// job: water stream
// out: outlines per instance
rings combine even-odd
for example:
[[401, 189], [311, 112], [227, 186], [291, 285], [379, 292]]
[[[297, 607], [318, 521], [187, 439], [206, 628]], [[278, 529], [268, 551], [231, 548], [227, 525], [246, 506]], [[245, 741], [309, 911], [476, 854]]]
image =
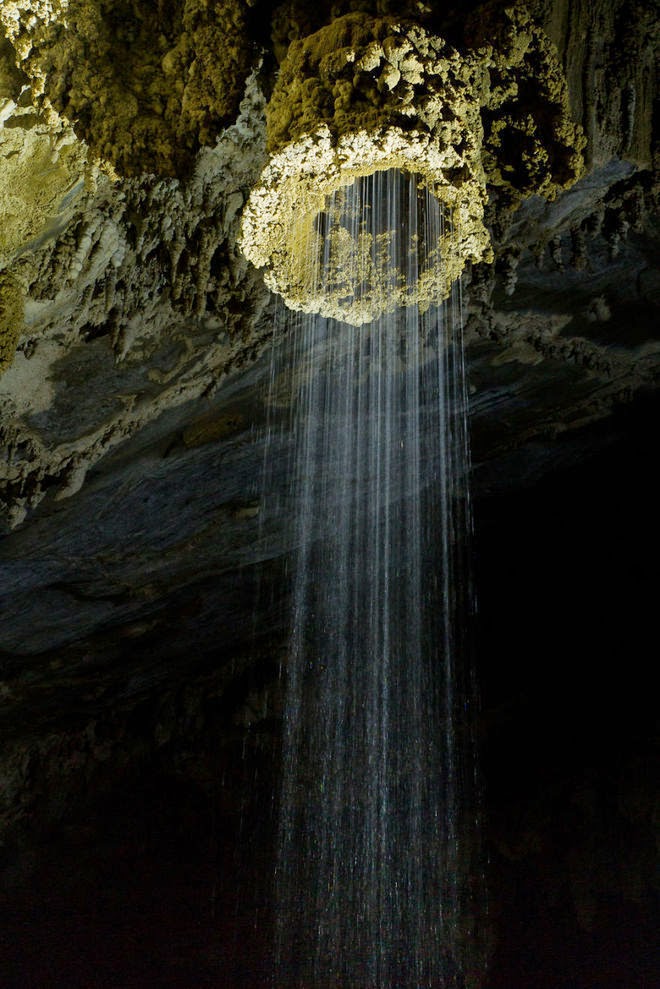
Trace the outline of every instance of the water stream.
[[[277, 986], [310, 989], [441, 989], [467, 986], [475, 888], [472, 718], [466, 632], [471, 606], [469, 575], [469, 451], [460, 282], [450, 296], [422, 314], [414, 304], [359, 327], [313, 315], [289, 314], [294, 356], [286, 372], [293, 395], [295, 444], [288, 497], [295, 514], [296, 558], [285, 708], [277, 869]], [[384, 280], [404, 276], [411, 286], [441, 234], [451, 231], [452, 216], [410, 176], [391, 171], [358, 180], [329, 203], [329, 214], [371, 253], [370, 263], [388, 265]], [[332, 240], [320, 223], [315, 278], [336, 279]], [[368, 265], [356, 252], [354, 278], [357, 284]]]

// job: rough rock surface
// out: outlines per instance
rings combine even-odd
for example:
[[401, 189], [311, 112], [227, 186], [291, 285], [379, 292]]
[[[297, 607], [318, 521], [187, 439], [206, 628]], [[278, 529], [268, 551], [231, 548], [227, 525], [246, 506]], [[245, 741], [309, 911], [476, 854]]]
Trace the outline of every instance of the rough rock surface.
[[194, 173], [186, 183], [149, 177], [115, 183], [100, 175], [95, 187], [79, 195], [73, 219], [30, 251], [16, 255], [4, 277], [20, 284], [27, 298], [23, 330], [15, 360], [0, 380], [0, 398], [5, 518], [13, 525], [51, 489], [62, 498], [80, 489], [87, 470], [107, 452], [166, 409], [215, 389], [227, 371], [252, 358], [265, 331], [259, 315], [268, 300], [259, 278], [235, 246], [240, 209], [256, 172], [255, 139], [262, 130], [263, 98], [253, 82], [236, 125], [226, 130], [216, 147], [200, 154]]
[[[571, 119], [566, 85], [552, 45], [521, 6], [502, 12], [496, 5], [475, 23], [467, 50], [458, 51], [414, 22], [349, 13], [305, 38], [292, 42], [282, 64], [267, 111], [267, 145], [271, 158], [247, 204], [240, 240], [248, 258], [265, 270], [265, 283], [284, 298], [290, 308], [332, 316], [359, 325], [413, 300], [424, 310], [439, 296], [444, 298], [468, 261], [491, 260], [489, 237], [482, 221], [487, 184], [498, 192], [496, 208], [500, 214], [534, 192], [548, 198], [571, 186], [582, 175], [584, 137]], [[453, 215], [453, 235], [443, 239], [436, 258], [420, 274], [417, 285], [385, 285], [381, 273], [370, 270], [366, 288], [352, 284], [352, 261], [356, 249], [370, 259], [372, 252], [366, 238], [348, 239], [335, 284], [319, 289], [315, 279], [318, 215], [328, 211], [328, 196], [360, 175], [392, 168], [415, 171]]]
[[26, 76], [16, 68], [13, 50], [5, 39], [0, 39], [0, 212], [3, 221], [0, 227], [0, 268], [8, 264], [14, 255], [54, 224], [62, 226], [71, 215], [70, 206], [75, 199], [86, 173], [87, 149], [76, 138], [70, 127], [53, 111], [40, 109], [34, 104]]
[[18, 282], [8, 274], [0, 272], [0, 374], [12, 361], [23, 324], [24, 314], [24, 303], [22, 289]]
[[[254, 968], [242, 976], [227, 944], [255, 944], [252, 913], [232, 926], [240, 896], [230, 858], [215, 857], [218, 843], [245, 843], [244, 862], [257, 873], [262, 864], [250, 822], [267, 820], [272, 795], [268, 783], [278, 742], [278, 669], [286, 653], [283, 602], [291, 542], [285, 522], [292, 509], [286, 473], [289, 410], [284, 386], [275, 410], [267, 403], [270, 363], [266, 344], [275, 324], [283, 348], [289, 341], [273, 300], [236, 245], [241, 211], [266, 159], [265, 103], [274, 81], [268, 59], [246, 85], [240, 112], [212, 147], [200, 150], [186, 179], [142, 177], [75, 184], [71, 200], [49, 204], [37, 229], [24, 231], [0, 259], [0, 339], [18, 338], [17, 356], [0, 379], [2, 537], [0, 544], [0, 864], [5, 889], [0, 945], [5, 983], [23, 989], [28, 957], [38, 986], [109, 985], [263, 985], [267, 974]], [[482, 632], [480, 670], [486, 702], [483, 730], [490, 822], [494, 973], [488, 989], [556, 989], [560, 985], [651, 985], [653, 827], [657, 814], [651, 735], [653, 614], [647, 555], [658, 505], [652, 468], [659, 363], [657, 183], [651, 168], [654, 28], [646, 2], [542, 0], [535, 5], [565, 67], [572, 110], [587, 135], [585, 176], [551, 202], [532, 196], [518, 210], [487, 213], [496, 261], [466, 270], [465, 288]], [[21, 74], [0, 56], [0, 98], [13, 101], [22, 126], [0, 128], [0, 142], [45, 126]], [[203, 880], [189, 863], [159, 914], [160, 891], [146, 865], [163, 859], [174, 873], [182, 841], [196, 839]], [[454, 46], [465, 42], [463, 19], [439, 7], [428, 16]], [[183, 901], [206, 914], [188, 940], [168, 927]], [[133, 869], [152, 897], [127, 901], [120, 879]], [[270, 434], [274, 472], [268, 492], [262, 492], [264, 446]], [[169, 809], [176, 862], [167, 858], [156, 838], [165, 828]], [[148, 813], [135, 809], [150, 786], [162, 789]], [[85, 890], [72, 899], [62, 893], [78, 874]], [[306, 5], [316, 29], [325, 6]], [[220, 876], [229, 892], [223, 904], [215, 892]], [[101, 922], [114, 891], [118, 907]], [[204, 977], [191, 978], [194, 953]], [[25, 880], [32, 868], [42, 885]]]
[[235, 118], [252, 58], [243, 0], [224, 0], [210, 4], [199, 0], [184, 0], [155, 4], [141, 0], [116, 0], [106, 4], [93, 0], [58, 0], [37, 4], [27, 0], [9, 0], [3, 3], [0, 18], [40, 106], [53, 107], [69, 121], [78, 136], [87, 142], [94, 155], [122, 175], [144, 174], [173, 175], [189, 171], [198, 148], [213, 143], [223, 127]]
[[483, 144], [484, 166], [489, 184], [503, 194], [508, 202], [516, 205], [531, 193], [553, 199], [561, 190], [569, 188], [584, 172], [582, 153], [585, 143], [583, 135], [572, 119], [566, 82], [553, 45], [522, 4], [502, 10], [499, 2], [479, 9], [468, 24], [467, 35], [470, 45], [488, 65], [488, 78], [484, 85], [484, 135]]
[[537, 0], [529, 6], [539, 18], [549, 38], [557, 47], [567, 81], [573, 115], [581, 124], [587, 139], [586, 158], [588, 168], [599, 167], [618, 156], [645, 168], [651, 167], [657, 152], [657, 135], [654, 130], [652, 106], [655, 98], [655, 75], [660, 32], [656, 6], [652, 0], [611, 0], [597, 3], [575, 2], [568, 0]]
[[[425, 310], [438, 296], [445, 298], [468, 260], [490, 258], [488, 235], [482, 223], [486, 183], [481, 162], [481, 124], [479, 106], [482, 71], [478, 62], [468, 60], [417, 25], [349, 13], [303, 41], [291, 43], [267, 109], [267, 146], [272, 156], [251, 195], [243, 219], [241, 246], [250, 260], [265, 271], [266, 284], [281, 295], [290, 308], [340, 318], [358, 326], [413, 299]], [[337, 287], [319, 289], [314, 278], [318, 216], [327, 210], [328, 197], [359, 176], [389, 168], [417, 172], [454, 216], [454, 237], [444, 237], [435, 260], [422, 272], [416, 285], [387, 285], [380, 271], [371, 269], [364, 292], [352, 283], [350, 259], [357, 249], [370, 259], [372, 246], [363, 236], [356, 245], [350, 237], [335, 279]]]

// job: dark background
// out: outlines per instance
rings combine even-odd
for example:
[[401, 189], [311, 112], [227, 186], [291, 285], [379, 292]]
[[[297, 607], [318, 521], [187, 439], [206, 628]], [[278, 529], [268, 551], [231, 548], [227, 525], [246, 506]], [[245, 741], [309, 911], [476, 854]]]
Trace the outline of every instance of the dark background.
[[[529, 485], [475, 498], [475, 574], [479, 600], [475, 653], [481, 699], [479, 727], [488, 904], [482, 932], [490, 957], [485, 989], [650, 989], [657, 984], [657, 888], [653, 874], [656, 758], [655, 643], [655, 515], [658, 495], [654, 460], [657, 399], [643, 398], [589, 431], [588, 443], [600, 453], [567, 458], [572, 464]], [[235, 715], [250, 695], [277, 681], [272, 640], [253, 646], [257, 658], [220, 698], [209, 670], [199, 669], [193, 728], [155, 749], [149, 740], [162, 713], [162, 699], [146, 698], [131, 710], [127, 728], [134, 755], [82, 790], [56, 823], [41, 822], [37, 800], [30, 839], [5, 852], [5, 874], [15, 873], [2, 894], [0, 986], [19, 989], [118, 987], [257, 987], [269, 985], [273, 811], [279, 730], [277, 714], [242, 727]], [[170, 688], [180, 704], [185, 683]], [[246, 578], [244, 594], [254, 594], [254, 583]], [[262, 585], [278, 580], [263, 571]]]

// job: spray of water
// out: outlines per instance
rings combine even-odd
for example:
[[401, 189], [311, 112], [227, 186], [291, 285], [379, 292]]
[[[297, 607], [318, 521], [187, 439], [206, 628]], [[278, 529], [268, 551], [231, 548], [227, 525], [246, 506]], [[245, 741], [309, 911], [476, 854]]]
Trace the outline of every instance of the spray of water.
[[[290, 655], [287, 667], [277, 871], [277, 987], [312, 989], [408, 989], [462, 987], [469, 982], [470, 890], [474, 893], [473, 769], [465, 631], [470, 605], [467, 559], [470, 512], [467, 484], [469, 462], [460, 283], [449, 298], [421, 314], [414, 304], [358, 328], [312, 315], [292, 316], [296, 397], [289, 498], [294, 506], [297, 546]], [[330, 225], [344, 229], [372, 255], [355, 254], [348, 292], [369, 291], [360, 278], [377, 264], [414, 286], [419, 267], [452, 225], [452, 218], [412, 175], [391, 171], [357, 180], [328, 202], [328, 223], [319, 222], [317, 243], [311, 244], [319, 283], [338, 277]]]

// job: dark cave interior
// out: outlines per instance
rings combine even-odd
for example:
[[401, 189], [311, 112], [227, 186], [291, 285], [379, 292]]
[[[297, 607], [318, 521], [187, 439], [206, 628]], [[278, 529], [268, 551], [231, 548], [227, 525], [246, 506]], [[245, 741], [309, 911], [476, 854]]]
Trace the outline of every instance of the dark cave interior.
[[[652, 890], [653, 824], [649, 801], [657, 755], [657, 714], [653, 688], [653, 541], [658, 490], [653, 458], [657, 398], [651, 397], [620, 409], [602, 432], [602, 450], [521, 490], [475, 500], [475, 569], [479, 600], [475, 647], [481, 703], [479, 738], [490, 902], [485, 924], [491, 938], [487, 989], [650, 989], [657, 984], [657, 890]], [[6, 851], [14, 858], [13, 881], [3, 890], [0, 935], [2, 986], [8, 989], [114, 989], [205, 986], [252, 989], [270, 984], [269, 963], [273, 821], [278, 726], [276, 717], [226, 732], [227, 714], [265, 679], [276, 676], [276, 662], [250, 667], [221, 704], [201, 692], [195, 704], [196, 729], [192, 738], [176, 736], [155, 751], [152, 742], [159, 703], [149, 698], [132, 710], [129, 731], [140, 757], [121, 767], [106, 766], [104, 779], [82, 791], [58, 823], [39, 827], [39, 804], [33, 808], [35, 830], [26, 846]], [[173, 681], [169, 690], [179, 697], [186, 689], [185, 680]], [[12, 861], [4, 858], [5, 875], [12, 876]]]

